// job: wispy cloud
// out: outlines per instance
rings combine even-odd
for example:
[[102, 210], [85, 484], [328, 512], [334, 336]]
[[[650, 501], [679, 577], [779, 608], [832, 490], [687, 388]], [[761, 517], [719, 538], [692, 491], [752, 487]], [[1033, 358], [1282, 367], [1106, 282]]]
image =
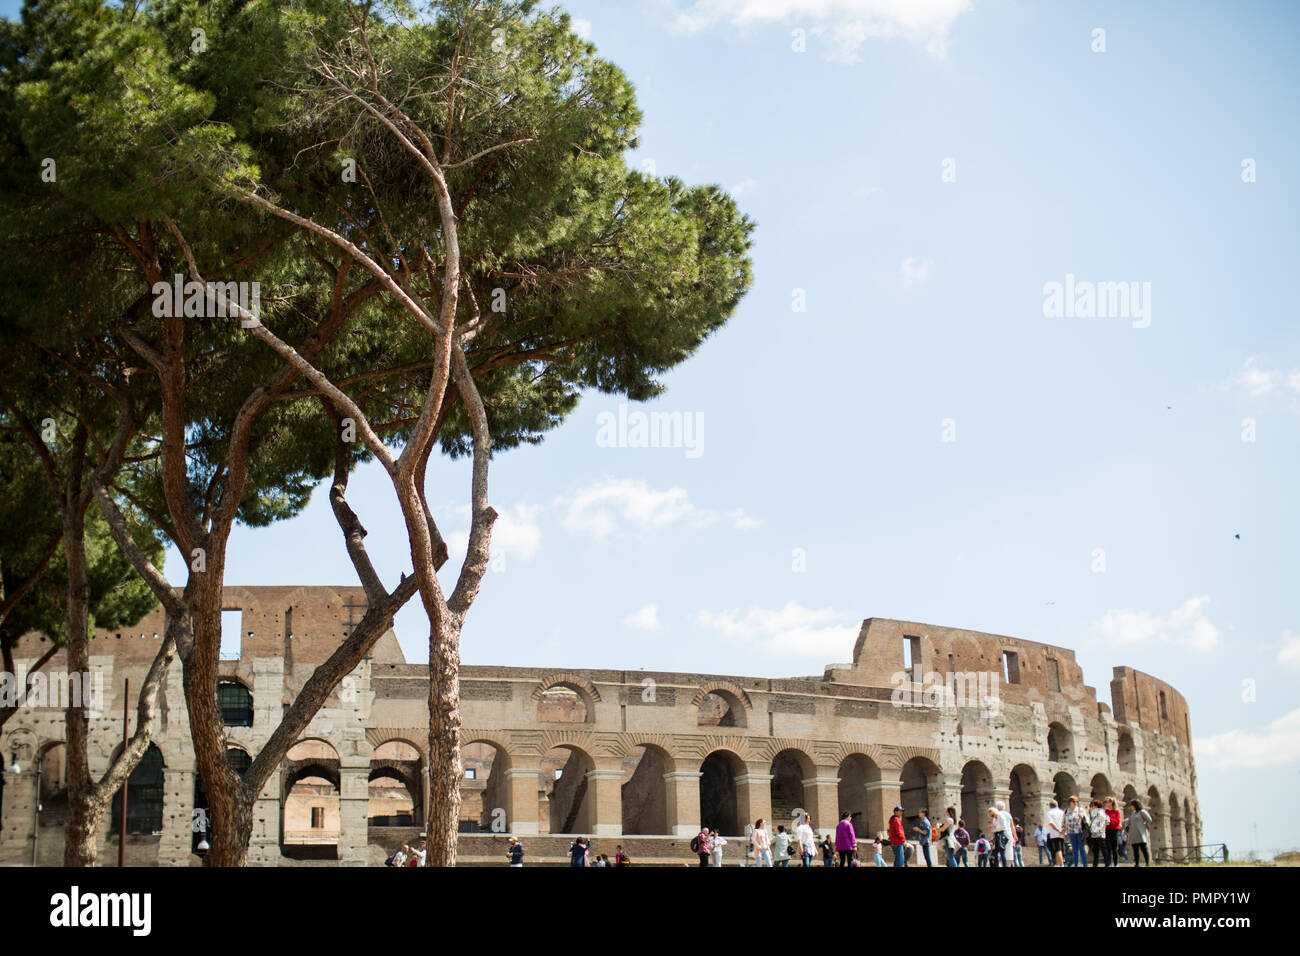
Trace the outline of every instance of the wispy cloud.
[[644, 481], [633, 479], [607, 479], [581, 489], [568, 499], [563, 522], [565, 529], [572, 533], [583, 533], [601, 539], [619, 530], [660, 528], [679, 523], [694, 527], [704, 527], [724, 522], [737, 530], [750, 530], [761, 525], [761, 521], [738, 508], [722, 513], [694, 505], [685, 489], [676, 487], [660, 490], [652, 489]]
[[[502, 507], [492, 529], [491, 550], [494, 556], [505, 555], [507, 559], [531, 560], [541, 548], [541, 529], [537, 522], [540, 506], [520, 503], [509, 507]], [[450, 532], [445, 536], [449, 554], [458, 559], [464, 556], [468, 545], [469, 528], [460, 528]], [[457, 510], [463, 520], [469, 518], [469, 508], [459, 505]]]
[[933, 260], [914, 257], [909, 257], [902, 262], [900, 269], [900, 277], [904, 288], [909, 289], [932, 276], [936, 268]]
[[1255, 769], [1284, 766], [1300, 761], [1300, 709], [1295, 709], [1258, 730], [1234, 730], [1194, 741], [1194, 753], [1198, 763], [1212, 762], [1217, 770], [1236, 768]]
[[[1251, 399], [1265, 399], [1281, 395], [1293, 399], [1300, 399], [1300, 369], [1285, 370], [1278, 368], [1261, 368], [1257, 356], [1251, 356], [1244, 362], [1241, 370], [1220, 386], [1221, 390], [1239, 392]], [[1295, 404], [1294, 407], [1300, 410], [1300, 404]]]
[[1205, 609], [1210, 601], [1208, 595], [1190, 599], [1181, 606], [1163, 615], [1156, 615], [1146, 611], [1127, 609], [1111, 609], [1093, 625], [1094, 633], [1103, 639], [1118, 645], [1165, 644], [1185, 647], [1196, 652], [1210, 651], [1218, 645], [1220, 632], [1206, 614]]
[[695, 0], [684, 7], [679, 7], [671, 26], [680, 31], [699, 32], [723, 23], [738, 28], [781, 22], [803, 28], [826, 41], [826, 57], [832, 61], [852, 63], [861, 61], [861, 49], [868, 39], [901, 37], [918, 45], [937, 58], [946, 56], [951, 28], [956, 18], [974, 9], [971, 0]]
[[1289, 669], [1300, 669], [1300, 635], [1288, 629], [1283, 632], [1277, 658], [1278, 664]]
[[783, 607], [775, 609], [752, 607], [743, 612], [738, 609], [716, 612], [701, 610], [696, 617], [699, 624], [733, 641], [753, 647], [775, 657], [810, 655], [841, 658], [852, 648], [859, 630], [859, 622], [831, 608], [811, 609], [791, 600]]
[[621, 621], [624, 626], [643, 631], [654, 632], [660, 631], [662, 627], [659, 617], [659, 611], [656, 604], [650, 603], [625, 616]]

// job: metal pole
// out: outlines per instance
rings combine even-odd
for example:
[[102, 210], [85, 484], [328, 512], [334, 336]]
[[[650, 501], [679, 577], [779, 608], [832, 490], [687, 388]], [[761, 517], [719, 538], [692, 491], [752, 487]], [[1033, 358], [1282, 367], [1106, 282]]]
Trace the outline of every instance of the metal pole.
[[[123, 781], [121, 795], [118, 863], [119, 867], [125, 867], [125, 848], [127, 817], [127, 794], [129, 775]], [[129, 719], [129, 678], [126, 678], [123, 702], [123, 746], [122, 753], [125, 757], [128, 739]]]

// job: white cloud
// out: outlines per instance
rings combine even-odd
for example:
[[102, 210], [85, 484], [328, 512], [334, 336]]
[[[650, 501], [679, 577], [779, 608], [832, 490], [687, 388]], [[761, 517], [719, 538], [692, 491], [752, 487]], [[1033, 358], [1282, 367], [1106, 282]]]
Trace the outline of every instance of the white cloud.
[[[536, 519], [540, 506], [521, 504], [499, 509], [499, 515], [492, 529], [491, 548], [493, 556], [504, 555], [507, 560], [516, 559], [528, 561], [540, 551], [541, 531]], [[469, 534], [468, 527], [452, 531], [445, 536], [449, 552], [459, 562], [467, 550]], [[468, 517], [468, 507], [460, 506], [457, 510], [464, 519]]]
[[572, 18], [570, 24], [572, 31], [584, 40], [590, 40], [592, 33], [590, 20], [579, 18]]
[[745, 193], [751, 191], [758, 186], [758, 181], [751, 177], [747, 177], [739, 183], [733, 185], [729, 191], [733, 198], [738, 198]]
[[737, 609], [719, 612], [701, 610], [697, 616], [697, 623], [734, 641], [755, 647], [772, 656], [814, 655], [843, 657], [853, 646], [860, 628], [859, 623], [831, 608], [811, 609], [792, 601], [778, 609], [752, 607], [743, 613]]
[[1094, 633], [1115, 644], [1130, 645], [1160, 643], [1185, 647], [1193, 651], [1204, 652], [1215, 648], [1219, 641], [1219, 629], [1206, 617], [1205, 608], [1210, 600], [1207, 595], [1190, 599], [1183, 605], [1162, 616], [1143, 611], [1128, 609], [1111, 609], [1093, 625]]
[[902, 262], [900, 269], [900, 275], [903, 286], [908, 289], [933, 275], [935, 270], [935, 264], [933, 260], [927, 259], [923, 260], [916, 257], [910, 257]]
[[725, 519], [735, 530], [750, 530], [761, 525], [760, 521], [738, 508], [724, 514], [695, 506], [685, 489], [674, 487], [664, 490], [651, 489], [644, 481], [632, 479], [608, 479], [579, 490], [569, 501], [563, 520], [564, 527], [571, 533], [585, 533], [601, 539], [618, 530], [628, 528], [653, 529], [684, 522], [694, 527], [707, 527]]
[[1282, 766], [1300, 761], [1300, 709], [1295, 709], [1257, 731], [1235, 730], [1194, 741], [1194, 753], [1198, 763], [1212, 762], [1217, 770], [1236, 768], [1256, 769]]
[[1277, 663], [1291, 669], [1300, 669], [1300, 635], [1288, 629], [1283, 632], [1281, 644], [1277, 656]]
[[651, 603], [625, 616], [622, 620], [624, 626], [640, 630], [654, 632], [660, 631], [662, 627], [659, 617], [658, 607], [655, 603]]
[[762, 24], [785, 22], [828, 40], [827, 59], [849, 63], [861, 61], [860, 50], [867, 39], [904, 37], [940, 59], [946, 54], [951, 26], [958, 16], [973, 9], [972, 0], [693, 0], [687, 8], [679, 8], [672, 27], [687, 32], [699, 32], [723, 22], [741, 28]]
[[1294, 369], [1289, 372], [1281, 369], [1268, 369], [1259, 367], [1257, 357], [1251, 356], [1243, 364], [1242, 370], [1221, 386], [1222, 391], [1234, 390], [1243, 392], [1248, 398], [1255, 399], [1266, 398], [1281, 394], [1295, 398], [1300, 397], [1300, 369]]

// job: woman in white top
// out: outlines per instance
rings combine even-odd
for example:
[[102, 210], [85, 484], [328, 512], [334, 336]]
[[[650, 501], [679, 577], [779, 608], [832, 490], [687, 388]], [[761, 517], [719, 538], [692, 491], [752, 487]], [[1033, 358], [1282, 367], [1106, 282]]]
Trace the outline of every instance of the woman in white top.
[[720, 867], [723, 865], [723, 847], [729, 842], [716, 831], [711, 831], [711, 866]]
[[773, 867], [770, 837], [764, 825], [764, 820], [760, 819], [756, 822], [752, 836], [755, 858], [755, 866]]

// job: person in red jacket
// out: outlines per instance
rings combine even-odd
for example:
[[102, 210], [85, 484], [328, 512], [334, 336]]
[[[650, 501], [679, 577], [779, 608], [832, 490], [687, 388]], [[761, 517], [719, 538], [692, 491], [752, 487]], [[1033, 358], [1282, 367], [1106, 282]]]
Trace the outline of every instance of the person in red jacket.
[[889, 822], [889, 839], [894, 855], [894, 867], [905, 867], [905, 849], [906, 839], [902, 817], [903, 811], [903, 806], [896, 806]]

